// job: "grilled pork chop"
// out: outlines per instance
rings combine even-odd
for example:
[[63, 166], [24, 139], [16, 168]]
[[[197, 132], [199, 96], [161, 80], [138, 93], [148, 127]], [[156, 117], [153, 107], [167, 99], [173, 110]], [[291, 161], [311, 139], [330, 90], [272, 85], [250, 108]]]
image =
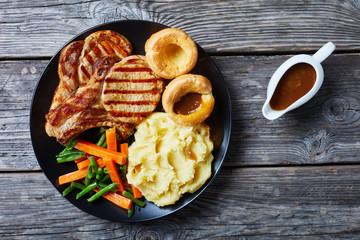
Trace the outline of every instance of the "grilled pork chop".
[[160, 100], [164, 87], [163, 79], [159, 77], [151, 70], [146, 61], [144, 56], [134, 55], [126, 58], [114, 65], [105, 79], [102, 94], [103, 105], [107, 112], [113, 117], [122, 121], [136, 125], [153, 112]]
[[89, 35], [89, 36], [85, 38], [84, 43], [83, 49], [81, 53], [78, 70], [79, 80], [80, 84], [86, 83], [91, 77], [94, 65], [97, 60], [103, 57], [110, 55], [115, 55], [122, 59], [130, 55], [132, 51], [132, 46], [130, 42], [122, 35], [110, 30], [104, 30], [102, 31], [98, 31]]
[[[62, 50], [59, 57], [58, 72], [59, 80], [59, 84], [55, 91], [49, 111], [49, 114], [59, 105], [65, 101], [79, 86], [77, 70], [79, 58], [85, 41], [77, 41], [69, 44]], [[53, 133], [53, 128], [47, 121], [44, 128], [49, 136], [52, 136], [56, 133]]]
[[59, 84], [55, 91], [50, 110], [56, 107], [65, 100], [78, 88], [79, 84], [77, 73], [77, 69], [80, 55], [84, 45], [84, 41], [77, 41], [69, 44], [62, 50], [59, 57], [58, 72], [59, 80]]
[[56, 137], [59, 142], [65, 144], [74, 136], [88, 129], [101, 126], [114, 127], [124, 140], [133, 133], [133, 128], [149, 115], [156, 107], [159, 101], [164, 87], [163, 80], [153, 73], [147, 64], [143, 56], [130, 56], [117, 63], [120, 57], [113, 55], [99, 59], [94, 65], [93, 73], [88, 83], [82, 85], [63, 103], [59, 105], [46, 115], [47, 124], [51, 125], [52, 131], [50, 136]]

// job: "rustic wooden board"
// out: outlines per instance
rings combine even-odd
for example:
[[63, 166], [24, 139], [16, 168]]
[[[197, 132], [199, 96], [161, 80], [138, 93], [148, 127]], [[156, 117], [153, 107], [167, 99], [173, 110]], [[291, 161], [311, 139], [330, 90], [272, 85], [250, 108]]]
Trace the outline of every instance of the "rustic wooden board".
[[173, 1], [169, 5], [168, 1], [75, 1], [71, 0], [59, 1], [54, 0], [42, 1], [25, 1], [17, 0], [11, 1], [1, 0], [0, 5], [0, 58], [19, 58], [48, 57], [53, 55], [61, 46], [75, 35], [95, 25], [116, 20], [137, 19], [155, 21], [173, 27], [181, 28], [188, 32], [197, 42], [209, 52], [218, 54], [231, 53], [260, 53], [314, 51], [328, 41], [334, 41], [340, 51], [360, 51], [360, 35], [359, 31], [360, 19], [360, 2], [356, 0], [333, 0], [325, 1], [321, 0], [311, 1], [304, 0], [288, 1], [265, 1], [261, 0], [229, 1], [213, 1], [203, 0], [194, 2], [189, 0]]
[[[268, 121], [261, 115], [261, 108], [265, 100], [266, 89], [270, 76], [281, 63], [290, 56], [241, 56], [213, 57], [223, 75], [231, 95], [233, 112], [233, 132], [228, 155], [225, 161], [225, 166], [278, 165], [287, 165], [339, 163], [354, 163], [360, 161], [359, 151], [360, 147], [360, 113], [359, 105], [360, 87], [359, 83], [360, 77], [360, 55], [356, 54], [331, 55], [323, 64], [325, 72], [325, 81], [318, 94], [307, 104], [275, 121]], [[0, 61], [0, 111], [0, 170], [35, 170], [39, 168], [32, 149], [29, 130], [29, 113], [32, 94], [41, 73], [47, 64], [48, 60], [38, 60], [24, 61]]]
[[0, 173], [1, 200], [0, 211], [0, 233], [1, 239], [46, 239], [50, 238], [61, 239], [181, 239], [237, 239], [241, 237], [255, 239], [282, 239], [286, 238], [295, 239], [335, 239], [356, 238], [359, 234], [360, 212], [359, 214], [360, 166], [323, 167], [237, 168], [223, 168], [215, 181], [200, 197], [188, 206], [172, 215], [161, 219], [143, 223], [133, 224], [118, 223], [106, 221], [92, 216], [79, 210], [64, 199], [50, 184], [41, 172], [35, 173]]

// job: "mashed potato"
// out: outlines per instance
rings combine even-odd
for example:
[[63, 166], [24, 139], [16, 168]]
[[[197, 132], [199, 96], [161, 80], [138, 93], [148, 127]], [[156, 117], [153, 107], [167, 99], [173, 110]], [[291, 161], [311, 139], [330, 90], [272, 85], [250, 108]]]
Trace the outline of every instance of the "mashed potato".
[[201, 187], [211, 175], [211, 168], [213, 144], [210, 139], [210, 131], [208, 126], [203, 123], [192, 126], [181, 126], [169, 119], [166, 113], [154, 113], [139, 125], [135, 134], [135, 141], [129, 148], [129, 160], [127, 177], [128, 181], [139, 189], [148, 201], [154, 202], [157, 206], [164, 206], [174, 204], [184, 193], [188, 192], [192, 193]]

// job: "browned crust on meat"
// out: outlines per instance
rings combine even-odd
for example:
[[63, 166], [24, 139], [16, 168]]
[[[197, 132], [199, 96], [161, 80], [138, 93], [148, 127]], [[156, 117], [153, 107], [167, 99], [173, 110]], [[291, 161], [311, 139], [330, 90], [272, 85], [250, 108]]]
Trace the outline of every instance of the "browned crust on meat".
[[[61, 104], [75, 92], [79, 85], [77, 72], [77, 68], [79, 63], [79, 57], [81, 53], [84, 43], [84, 41], [76, 41], [67, 45], [60, 53], [58, 67], [59, 84], [56, 89], [52, 101], [49, 111], [49, 115]], [[51, 125], [48, 121], [45, 125], [45, 130], [49, 136], [56, 136]]]
[[100, 58], [110, 55], [116, 55], [121, 59], [125, 58], [131, 54], [132, 50], [132, 46], [128, 39], [123, 36], [122, 35], [111, 30], [105, 30], [101, 31], [98, 31], [92, 34], [85, 38], [84, 42], [84, 46], [80, 58], [80, 62], [78, 70], [79, 79], [80, 83], [86, 83], [91, 77], [94, 63]]
[[54, 95], [53, 101], [48, 114], [45, 116], [47, 121], [45, 127], [48, 135], [56, 137], [60, 143], [65, 144], [72, 138], [88, 129], [103, 126], [116, 128], [123, 140], [132, 134], [135, 126], [154, 111], [160, 100], [164, 87], [163, 79], [154, 74], [147, 64], [144, 56], [130, 56], [132, 49], [130, 42], [124, 36], [109, 30], [96, 32], [90, 35], [83, 41], [74, 42], [65, 47], [60, 54], [58, 70], [60, 81], [59, 85]]
[[91, 80], [88, 84], [81, 85], [66, 101], [55, 108], [46, 115], [47, 122], [53, 126], [57, 126], [64, 123], [66, 120], [75, 114], [87, 108], [92, 104], [95, 97], [99, 95], [101, 88], [103, 79], [111, 68], [115, 62], [119, 61], [119, 58], [116, 56], [107, 56], [107, 57], [100, 59], [95, 63], [94, 68], [95, 69], [94, 74]]
[[78, 80], [77, 73], [77, 69], [79, 62], [79, 57], [81, 53], [84, 43], [84, 41], [78, 41], [68, 44], [61, 52], [59, 58], [58, 68], [59, 84], [55, 92], [50, 109], [54, 108], [61, 103], [67, 98], [77, 89], [79, 85]]
[[152, 113], [160, 100], [164, 88], [163, 79], [158, 77], [150, 68], [147, 64], [144, 56], [136, 55], [125, 58], [120, 62], [115, 64], [105, 79], [102, 95], [102, 100], [104, 107], [112, 117], [119, 119], [124, 122], [128, 122], [136, 125]]

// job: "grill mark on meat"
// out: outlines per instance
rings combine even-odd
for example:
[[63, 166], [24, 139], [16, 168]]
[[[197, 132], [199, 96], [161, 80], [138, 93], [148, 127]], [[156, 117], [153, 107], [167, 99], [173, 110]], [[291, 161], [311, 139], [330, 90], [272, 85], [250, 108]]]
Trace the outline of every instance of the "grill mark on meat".
[[67, 54], [66, 54], [62, 52], [60, 57], [59, 60], [59, 67], [61, 70], [61, 74], [70, 78], [76, 76], [73, 76], [74, 73], [79, 61], [79, 56], [81, 52], [81, 48], [83, 47], [83, 41], [78, 41], [68, 44], [68, 48], [64, 48], [64, 51], [65, 49]]
[[111, 105], [122, 105], [120, 104], [129, 105], [157, 105], [158, 101], [130, 101], [122, 100], [124, 101], [118, 100], [120, 101], [113, 100], [108, 101], [104, 102], [104, 104]]
[[126, 62], [129, 64], [135, 64], [139, 63], [142, 64], [144, 60], [143, 59], [139, 59], [133, 58], [135, 59], [130, 59]]
[[88, 72], [84, 65], [81, 65], [80, 70], [81, 68], [81, 71], [85, 74], [88, 79], [91, 77], [90, 73]]
[[50, 123], [51, 125], [56, 126], [63, 120], [69, 118], [67, 117], [73, 115], [76, 113], [89, 106], [89, 105], [93, 99], [96, 94], [98, 90], [90, 88], [91, 89], [87, 89], [84, 93], [80, 95], [76, 95], [75, 93], [71, 95], [72, 100], [70, 103], [66, 102], [56, 108], [47, 115], [46, 114], [46, 118]]
[[109, 111], [112, 116], [115, 117], [132, 117], [141, 118], [145, 118], [150, 115], [153, 111], [139, 112], [131, 112], [115, 111]]
[[105, 82], [110, 83], [141, 83], [153, 83], [158, 81], [162, 81], [162, 79], [160, 78], [143, 79], [119, 79], [111, 78], [107, 78], [106, 77]]
[[101, 46], [107, 54], [110, 55], [114, 53], [114, 50], [110, 43], [107, 41], [104, 41], [100, 42], [100, 44]]
[[154, 95], [159, 93], [160, 91], [156, 89], [153, 89], [149, 90], [104, 90], [104, 94], [106, 95], [107, 94], [154, 94]]
[[94, 53], [98, 58], [102, 57], [102, 52], [98, 45], [96, 45], [92, 50]]
[[94, 61], [91, 55], [89, 54], [88, 53], [85, 57], [88, 62], [92, 65], [94, 64]]
[[118, 67], [113, 69], [114, 72], [149, 72], [149, 73], [153, 71], [149, 68], [133, 67], [135, 68], [125, 67]]
[[113, 45], [113, 49], [124, 58], [126, 58], [126, 57], [130, 55], [117, 45]]

